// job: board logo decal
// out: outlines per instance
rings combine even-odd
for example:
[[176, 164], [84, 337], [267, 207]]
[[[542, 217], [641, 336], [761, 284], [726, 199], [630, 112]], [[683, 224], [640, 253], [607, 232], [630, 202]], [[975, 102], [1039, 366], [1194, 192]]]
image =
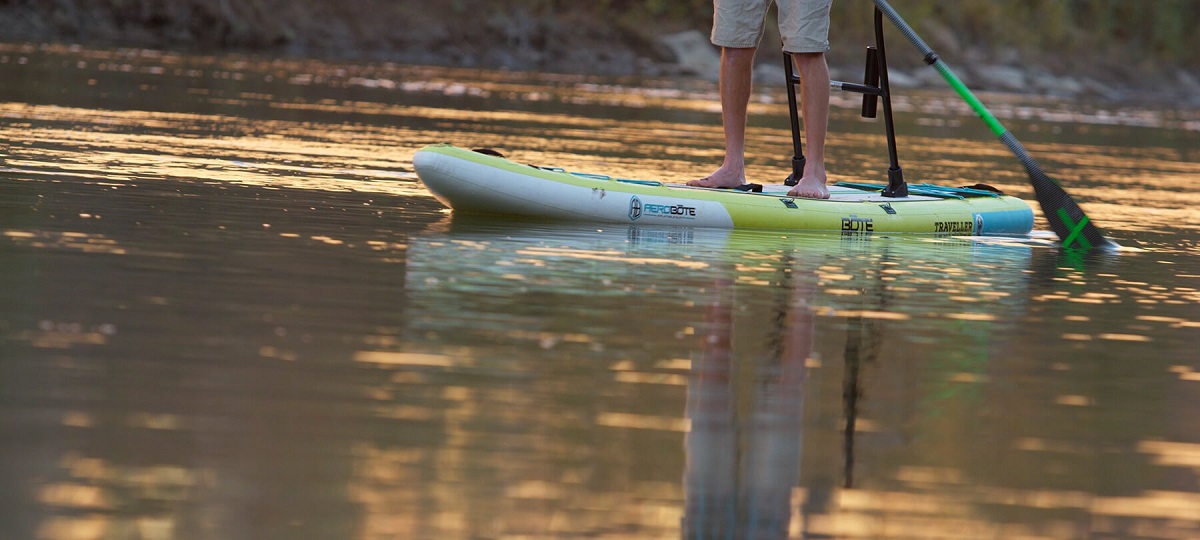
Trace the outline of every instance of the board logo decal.
[[953, 221], [947, 222], [939, 221], [934, 223], [934, 233], [949, 233], [953, 234], [960, 233], [969, 233], [973, 234], [975, 230], [975, 221]]
[[695, 207], [682, 204], [669, 205], [663, 204], [644, 204], [642, 207], [642, 212], [651, 216], [675, 219], [694, 219], [697, 215], [697, 208]]
[[631, 197], [629, 205], [628, 217], [632, 221], [636, 220], [643, 216], [649, 216], [659, 218], [695, 220], [698, 214], [697, 207], [680, 204], [663, 204], [643, 203], [636, 195]]
[[861, 218], [853, 214], [841, 219], [841, 230], [845, 233], [873, 233], [873, 218]]

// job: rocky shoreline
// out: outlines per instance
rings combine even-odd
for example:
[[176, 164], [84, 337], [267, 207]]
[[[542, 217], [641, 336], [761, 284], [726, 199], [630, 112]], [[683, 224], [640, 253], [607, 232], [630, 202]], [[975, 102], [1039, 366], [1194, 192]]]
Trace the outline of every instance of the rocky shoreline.
[[[212, 53], [232, 52], [268, 56], [284, 56], [561, 73], [584, 73], [615, 76], [677, 77], [716, 80], [720, 51], [711, 45], [699, 22], [675, 20], [661, 22], [608, 20], [588, 16], [584, 8], [557, 13], [539, 13], [518, 9], [475, 13], [458, 9], [459, 1], [418, 6], [409, 3], [385, 4], [372, 0], [343, 4], [284, 2], [272, 8], [271, 0], [249, 0], [239, 3], [196, 4], [179, 0], [157, 4], [141, 3], [140, 11], [132, 11], [121, 2], [102, 8], [50, 9], [45, 4], [16, 2], [0, 7], [0, 41], [76, 44], [87, 47], [130, 46], [185, 52]], [[963, 45], [952, 33], [926, 21], [929, 41], [973, 90], [1043, 96], [1051, 99], [1200, 108], [1200, 75], [1184, 68], [1146, 63], [1134, 66], [1094, 59], [1071, 58], [1048, 51], [1031, 60], [1014, 49], [994, 50]], [[912, 55], [908, 44], [890, 42], [889, 79], [895, 88], [946, 88], [942, 78]], [[857, 82], [862, 74], [861, 49], [837, 41], [828, 58], [834, 79]], [[779, 84], [783, 78], [777, 37], [768, 33], [761, 47], [755, 77], [760, 84]]]
[[[1007, 63], [992, 62], [979, 52], [967, 53], [975, 58], [952, 66], [956, 73], [972, 90], [1032, 95], [1064, 100], [1082, 99], [1101, 102], [1171, 104], [1192, 108], [1200, 108], [1200, 77], [1183, 69], [1126, 82], [1081, 74], [1057, 73], [1042, 65], [1028, 65], [1021, 62], [1015, 51], [1009, 51]], [[714, 79], [718, 69], [720, 51], [710, 46], [707, 37], [698, 31], [692, 30], [662, 37], [660, 43], [674, 55], [672, 60], [653, 65], [662, 74], [677, 74]], [[945, 82], [939, 73], [923, 64], [915, 66], [908, 62], [889, 66], [889, 82], [895, 88], [945, 88]], [[830, 57], [831, 78], [856, 83], [861, 78], [862, 65], [849, 63], [844, 58]], [[755, 66], [756, 83], [772, 83], [785, 79], [779, 61], [767, 63], [760, 62]]]

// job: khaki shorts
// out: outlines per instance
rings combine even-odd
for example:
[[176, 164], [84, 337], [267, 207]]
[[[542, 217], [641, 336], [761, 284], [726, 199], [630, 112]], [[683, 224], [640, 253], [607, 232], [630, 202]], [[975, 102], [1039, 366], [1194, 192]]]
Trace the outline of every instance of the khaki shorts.
[[830, 23], [830, 8], [833, 0], [714, 0], [714, 20], [711, 38], [713, 44], [721, 47], [744, 48], [757, 48], [762, 38], [767, 11], [773, 1], [778, 5], [779, 30], [782, 38], [784, 52], [807, 53], [826, 52], [829, 48], [828, 36]]

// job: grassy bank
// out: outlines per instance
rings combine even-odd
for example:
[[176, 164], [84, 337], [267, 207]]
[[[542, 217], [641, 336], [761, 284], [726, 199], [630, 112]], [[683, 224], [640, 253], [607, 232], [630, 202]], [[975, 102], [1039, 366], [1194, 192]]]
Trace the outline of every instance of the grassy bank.
[[[707, 31], [711, 22], [712, 0], [439, 0], [432, 2], [405, 0], [0, 0], [0, 40], [69, 42], [90, 45], [140, 46], [191, 51], [246, 51], [274, 54], [383, 59], [410, 62], [564, 71], [638, 72], [639, 62], [667, 60], [653, 42], [656, 35], [688, 29]], [[1181, 70], [1200, 73], [1200, 33], [1193, 28], [1200, 19], [1200, 2], [1193, 0], [1155, 0], [1149, 3], [1120, 0], [896, 0], [894, 4], [944, 57], [1012, 64], [1030, 64], [1058, 72], [1089, 71], [1113, 81], [1133, 84], [1161, 74]], [[865, 0], [835, 0], [833, 61], [857, 64], [861, 44], [869, 41], [872, 3]]]

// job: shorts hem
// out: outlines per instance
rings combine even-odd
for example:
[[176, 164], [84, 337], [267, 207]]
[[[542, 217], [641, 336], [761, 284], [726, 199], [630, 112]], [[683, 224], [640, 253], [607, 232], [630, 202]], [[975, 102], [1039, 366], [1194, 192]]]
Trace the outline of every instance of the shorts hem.
[[797, 47], [787, 47], [783, 47], [783, 51], [787, 53], [803, 54], [820, 53], [824, 53], [829, 52], [831, 48], [828, 46], [821, 48]]
[[712, 39], [711, 42], [714, 46], [725, 48], [758, 48], [760, 43], [756, 41], [748, 42], [743, 42], [727, 41]]

